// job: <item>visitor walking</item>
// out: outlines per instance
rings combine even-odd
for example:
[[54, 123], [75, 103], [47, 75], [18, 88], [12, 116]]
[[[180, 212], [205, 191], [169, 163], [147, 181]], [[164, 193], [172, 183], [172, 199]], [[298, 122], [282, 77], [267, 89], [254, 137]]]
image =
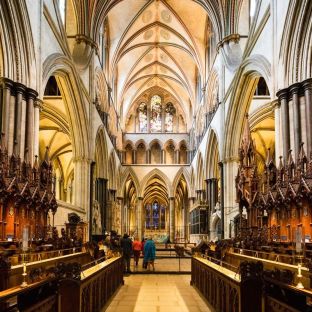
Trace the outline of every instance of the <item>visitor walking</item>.
[[128, 234], [125, 233], [123, 237], [120, 242], [120, 243], [122, 254], [124, 261], [124, 272], [127, 273], [131, 273], [130, 266], [130, 260], [132, 253], [132, 242]]
[[150, 236], [146, 242], [145, 241], [144, 248], [144, 262], [148, 263], [147, 264], [147, 269], [150, 270], [150, 266], [152, 266], [153, 270], [154, 271], [155, 271], [154, 262], [156, 254], [156, 249], [155, 244], [151, 237]]
[[141, 251], [142, 249], [142, 244], [138, 239], [136, 236], [132, 245], [133, 248], [134, 260], [135, 265], [137, 268], [139, 260]]

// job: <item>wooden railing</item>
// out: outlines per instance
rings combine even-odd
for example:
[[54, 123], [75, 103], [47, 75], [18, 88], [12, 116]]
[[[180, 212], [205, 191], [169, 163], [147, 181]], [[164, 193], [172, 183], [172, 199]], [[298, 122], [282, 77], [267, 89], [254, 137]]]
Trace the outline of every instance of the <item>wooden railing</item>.
[[212, 307], [218, 312], [251, 312], [249, 311], [258, 312], [262, 311], [262, 284], [261, 279], [259, 276], [262, 269], [261, 263], [256, 263], [246, 262], [240, 266], [239, 273], [230, 270], [204, 258], [198, 257], [192, 257], [192, 271], [191, 284], [195, 286], [204, 296]]
[[121, 257], [116, 258], [112, 258], [104, 262], [102, 262], [81, 272], [81, 280], [65, 279], [61, 280], [59, 288], [61, 309], [62, 312], [91, 312], [100, 311], [105, 305], [117, 289], [117, 288], [123, 284], [123, 262]]
[[84, 265], [85, 270], [81, 270], [81, 266], [77, 263], [73, 263], [58, 265], [54, 277], [44, 279], [43, 281], [35, 282], [24, 287], [18, 286], [0, 292], [0, 311], [17, 311], [32, 312], [36, 311], [45, 312], [97, 312], [102, 310], [105, 305], [117, 289], [117, 288], [123, 284], [123, 262], [121, 257], [116, 257], [101, 262], [95, 261], [91, 263]]
[[5, 290], [0, 292], [0, 311], [18, 311], [31, 312], [36, 311], [47, 312], [58, 311], [57, 281], [54, 277], [43, 281], [38, 282], [28, 285], [24, 287], [19, 286]]

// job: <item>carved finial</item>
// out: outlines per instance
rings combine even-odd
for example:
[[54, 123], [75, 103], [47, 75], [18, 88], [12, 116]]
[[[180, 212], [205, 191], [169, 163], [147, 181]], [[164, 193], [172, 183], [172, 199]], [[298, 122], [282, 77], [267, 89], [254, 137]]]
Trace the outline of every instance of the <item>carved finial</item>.
[[268, 148], [267, 155], [266, 165], [269, 167], [272, 162], [272, 156], [271, 158], [270, 148]]
[[49, 146], [46, 146], [46, 150], [44, 158], [44, 161], [48, 164], [49, 164], [49, 160], [50, 162], [49, 157]]
[[34, 169], [35, 168], [39, 168], [38, 157], [38, 155], [35, 155]]
[[298, 157], [299, 161], [302, 161], [307, 159], [306, 154], [304, 149], [304, 145], [303, 141], [300, 145], [300, 148]]
[[279, 159], [279, 167], [278, 168], [280, 171], [283, 170], [284, 165], [283, 164], [283, 156], [280, 156]]
[[251, 142], [250, 127], [248, 117], [248, 113], [246, 113], [245, 116], [245, 125], [244, 129], [243, 140], [245, 147], [249, 146], [250, 140]]
[[6, 146], [5, 133], [1, 133], [1, 150], [5, 150], [6, 148]]
[[288, 153], [288, 157], [287, 164], [288, 166], [292, 166], [294, 163], [294, 161], [292, 155], [292, 150], [290, 149]]

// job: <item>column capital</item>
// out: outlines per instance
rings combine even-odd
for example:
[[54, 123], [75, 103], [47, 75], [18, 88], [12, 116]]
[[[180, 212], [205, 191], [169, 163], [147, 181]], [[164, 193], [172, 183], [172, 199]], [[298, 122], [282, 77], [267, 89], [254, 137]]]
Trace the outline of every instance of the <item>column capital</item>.
[[271, 102], [272, 110], [274, 111], [276, 109], [280, 108], [280, 103], [278, 99], [276, 99]]
[[288, 89], [286, 88], [284, 89], [280, 89], [282, 90], [277, 91], [276, 96], [277, 96], [279, 101], [284, 100], [282, 99], [286, 99], [287, 101], [288, 97]]
[[32, 99], [35, 100], [37, 98], [38, 94], [38, 92], [30, 88], [27, 88], [26, 91], [26, 96], [28, 99]]
[[143, 200], [143, 197], [139, 196], [136, 198], [139, 200]]
[[309, 78], [305, 80], [302, 82], [302, 85], [305, 92], [307, 90], [312, 91], [312, 78]]
[[300, 87], [300, 83], [296, 83], [294, 84], [289, 87], [289, 91], [293, 94], [298, 94], [299, 92]]
[[43, 108], [43, 100], [39, 99], [40, 98], [37, 98], [34, 103], [34, 107], [37, 108], [39, 108], [40, 112]]
[[24, 85], [20, 83], [14, 83], [14, 88], [17, 94], [18, 93], [24, 94], [26, 90], [26, 89], [25, 85]]
[[169, 197], [169, 200], [174, 200], [176, 198], [172, 196], [173, 197]]
[[2, 84], [4, 89], [5, 88], [12, 90], [11, 89], [13, 88], [14, 84], [15, 83], [11, 80], [7, 78], [3, 77], [1, 78], [0, 79], [0, 84]]

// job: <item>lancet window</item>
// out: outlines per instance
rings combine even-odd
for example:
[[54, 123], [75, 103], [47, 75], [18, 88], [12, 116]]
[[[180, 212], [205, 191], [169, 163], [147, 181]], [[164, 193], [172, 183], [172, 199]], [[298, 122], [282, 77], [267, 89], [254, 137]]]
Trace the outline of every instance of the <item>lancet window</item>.
[[151, 115], [150, 126], [151, 132], [161, 132], [162, 130], [162, 112], [161, 97], [158, 95], [154, 95], [151, 99]]
[[145, 209], [145, 228], [148, 229], [154, 230], [159, 229], [165, 229], [165, 206], [161, 205], [156, 199], [152, 204], [146, 204]]
[[165, 111], [165, 132], [173, 132], [173, 119], [176, 112], [174, 105], [170, 102], [168, 103], [167, 103]]
[[147, 132], [147, 106], [144, 102], [139, 105], [139, 128], [140, 132]]
[[165, 132], [173, 132], [175, 128], [174, 124], [177, 122], [176, 129], [179, 133], [178, 123], [179, 124], [178, 118], [176, 118], [176, 109], [173, 103], [171, 102], [164, 104], [161, 96], [154, 94], [149, 103], [142, 101], [139, 105], [137, 109], [137, 113], [135, 121], [135, 131], [142, 133], [150, 132], [154, 133]]

